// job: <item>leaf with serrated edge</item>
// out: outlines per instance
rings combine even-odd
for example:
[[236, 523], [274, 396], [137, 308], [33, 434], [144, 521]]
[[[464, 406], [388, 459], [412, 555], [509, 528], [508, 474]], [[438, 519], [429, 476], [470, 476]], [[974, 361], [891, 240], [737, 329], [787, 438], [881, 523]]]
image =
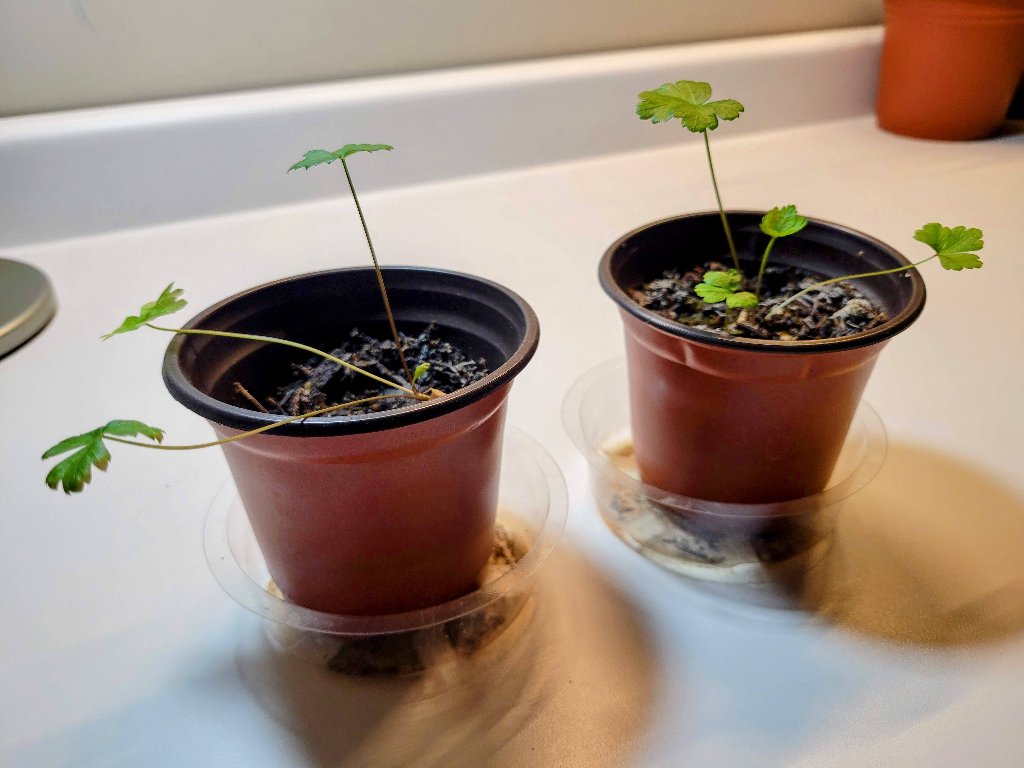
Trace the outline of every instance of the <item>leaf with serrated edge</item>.
[[975, 252], [984, 248], [983, 233], [980, 229], [961, 226], [950, 228], [934, 222], [925, 225], [914, 234], [914, 238], [932, 247], [935, 251], [943, 268], [954, 271], [960, 271], [964, 269], [976, 269], [982, 267], [983, 263]]
[[639, 94], [640, 101], [637, 105], [636, 112], [641, 119], [650, 120], [654, 123], [668, 122], [678, 116], [676, 110], [680, 100], [661, 92], [659, 89], [654, 91], [646, 91]]
[[100, 337], [105, 340], [117, 334], [134, 331], [157, 318], [175, 313], [187, 305], [187, 301], [181, 298], [184, 289], [174, 289], [174, 283], [170, 283], [156, 300], [145, 304], [141, 307], [139, 315], [127, 317], [117, 329]]
[[939, 255], [940, 265], [947, 270], [956, 271], [960, 271], [964, 269], [977, 269], [982, 267], [983, 263], [977, 255], [973, 253], [961, 252], [959, 253], [943, 253]]
[[718, 125], [718, 119], [714, 111], [710, 106], [704, 105], [698, 105], [696, 106], [688, 105], [679, 108], [678, 113], [683, 126], [692, 132], [698, 133], [708, 130], [715, 130]]
[[797, 233], [807, 226], [808, 220], [797, 212], [795, 205], [787, 205], [783, 207], [775, 207], [765, 214], [760, 224], [761, 231], [772, 237], [784, 237]]
[[101, 470], [106, 470], [111, 458], [103, 439], [104, 435], [124, 437], [144, 436], [161, 443], [164, 434], [162, 430], [134, 420], [114, 420], [95, 430], [64, 439], [43, 453], [42, 458], [47, 459], [77, 449], [70, 455], [51, 468], [46, 477], [46, 483], [52, 490], [62, 486], [65, 493], [74, 493], [82, 491], [92, 478], [91, 469], [94, 466]]
[[932, 247], [937, 251], [941, 250], [940, 240], [943, 229], [948, 229], [936, 222], [925, 224], [913, 234], [915, 239]]
[[721, 119], [728, 121], [737, 119], [744, 110], [743, 104], [733, 99], [725, 99], [707, 103], [714, 110], [716, 115]]
[[43, 460], [65, 453], [69, 451], [89, 444], [95, 439], [96, 429], [94, 431], [67, 438], [61, 441], [44, 452], [41, 457]]
[[362, 152], [372, 153], [378, 151], [391, 151], [395, 147], [385, 144], [348, 144], [333, 153], [338, 159], [344, 159], [354, 154]]
[[742, 308], [755, 307], [758, 303], [758, 299], [753, 293], [747, 291], [730, 294], [725, 300], [728, 307], [733, 308]]
[[733, 294], [731, 289], [706, 283], [699, 283], [694, 288], [695, 293], [708, 303], [718, 303], [724, 301], [729, 296]]
[[293, 164], [288, 170], [288, 172], [298, 169], [308, 169], [320, 164], [330, 164], [338, 159], [333, 153], [320, 149], [316, 149], [305, 152], [303, 159]]
[[736, 269], [730, 269], [727, 271], [709, 271], [704, 274], [704, 283], [717, 287], [728, 289], [730, 291], [735, 291], [740, 285], [742, 281], [742, 276]]
[[144, 436], [156, 442], [162, 442], [165, 433], [162, 429], [150, 426], [140, 421], [134, 420], [114, 420], [107, 423], [102, 429], [104, 435], [123, 437], [127, 437]]
[[726, 120], [735, 120], [744, 109], [738, 101], [731, 99], [708, 102], [712, 92], [711, 86], [707, 83], [695, 81], [679, 81], [675, 83], [667, 83], [652, 91], [646, 91], [639, 94], [640, 101], [637, 106], [636, 113], [642, 119], [649, 119], [654, 123], [665, 122], [674, 118], [679, 118], [684, 126], [692, 132], [701, 132], [717, 128], [719, 118]]
[[54, 490], [61, 486], [66, 494], [81, 492], [92, 479], [91, 467], [95, 466], [101, 470], [106, 470], [110, 460], [110, 454], [102, 440], [101, 436], [97, 434], [93, 440], [54, 466], [47, 475], [46, 484]]
[[362, 152], [390, 151], [394, 149], [392, 145], [382, 144], [367, 144], [348, 144], [333, 152], [320, 149], [310, 150], [305, 153], [303, 159], [292, 165], [288, 170], [308, 169], [321, 164], [329, 164], [337, 160], [342, 160], [354, 154]]

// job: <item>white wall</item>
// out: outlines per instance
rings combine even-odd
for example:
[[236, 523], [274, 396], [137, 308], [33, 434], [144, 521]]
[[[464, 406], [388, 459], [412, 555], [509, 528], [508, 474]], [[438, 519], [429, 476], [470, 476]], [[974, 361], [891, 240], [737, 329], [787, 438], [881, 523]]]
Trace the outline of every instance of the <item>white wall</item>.
[[20, 114], [469, 64], [652, 45], [879, 23], [882, 0], [632, 0], [307, 0], [0, 0], [0, 115]]

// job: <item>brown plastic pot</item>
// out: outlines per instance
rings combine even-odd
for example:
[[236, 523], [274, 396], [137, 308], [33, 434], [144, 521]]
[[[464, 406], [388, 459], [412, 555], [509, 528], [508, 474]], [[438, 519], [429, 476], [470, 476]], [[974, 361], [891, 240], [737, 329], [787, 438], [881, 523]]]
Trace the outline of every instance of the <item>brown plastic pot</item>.
[[973, 140], [991, 136], [1004, 121], [1014, 93], [1024, 72], [1024, 0], [885, 0], [885, 33], [881, 59], [876, 109], [879, 127], [898, 134], [938, 140]]
[[[384, 274], [400, 331], [417, 334], [429, 321], [437, 323], [440, 334], [475, 357], [484, 357], [492, 372], [485, 378], [448, 396], [394, 411], [352, 416], [315, 417], [223, 446], [236, 486], [273, 579], [286, 598], [307, 608], [343, 615], [374, 615], [403, 612], [433, 606], [472, 591], [492, 549], [506, 399], [512, 380], [533, 356], [540, 335], [535, 313], [519, 296], [492, 282], [460, 273], [414, 268], [387, 268]], [[274, 282], [240, 293], [203, 311], [184, 326], [262, 334], [302, 341], [322, 349], [334, 348], [353, 327], [389, 335], [375, 278], [371, 269], [347, 269], [305, 275]], [[250, 391], [272, 391], [288, 361], [310, 357], [281, 347], [213, 337], [177, 335], [168, 347], [163, 369], [166, 386], [177, 401], [209, 420], [220, 439], [282, 419], [232, 404], [232, 383], [241, 380]]]
[[[923, 309], [926, 288], [916, 270], [857, 281], [855, 286], [885, 310], [890, 320], [869, 332], [838, 339], [792, 342], [723, 337], [683, 325], [637, 305], [627, 291], [673, 267], [686, 269], [710, 259], [730, 260], [717, 210], [666, 219], [632, 231], [609, 247], [598, 270], [602, 287], [619, 306], [625, 332], [632, 430], [636, 460], [644, 482], [664, 491], [702, 500], [757, 504], [795, 499], [818, 493], [826, 486], [876, 358], [887, 340], [910, 325]], [[777, 241], [771, 263], [792, 265], [830, 277], [910, 264], [900, 253], [869, 236], [835, 224], [812, 219], [802, 233]], [[768, 238], [758, 228], [763, 212], [729, 212], [728, 217], [746, 273], [756, 273], [756, 262]]]

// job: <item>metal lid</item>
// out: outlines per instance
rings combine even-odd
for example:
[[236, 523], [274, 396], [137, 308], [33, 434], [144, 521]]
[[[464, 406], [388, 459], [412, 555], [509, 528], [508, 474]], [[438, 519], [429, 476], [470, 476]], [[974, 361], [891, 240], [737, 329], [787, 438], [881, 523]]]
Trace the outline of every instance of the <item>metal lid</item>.
[[53, 316], [56, 310], [56, 302], [51, 283], [45, 275], [36, 268], [24, 263], [0, 258], [0, 356], [5, 355], [25, 343], [41, 331]]

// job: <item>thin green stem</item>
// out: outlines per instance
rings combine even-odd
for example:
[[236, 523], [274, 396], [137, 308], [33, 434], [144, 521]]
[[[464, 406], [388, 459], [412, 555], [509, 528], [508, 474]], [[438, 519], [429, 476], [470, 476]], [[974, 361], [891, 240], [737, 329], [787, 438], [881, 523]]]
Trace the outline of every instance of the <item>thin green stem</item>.
[[352, 179], [346, 160], [341, 158], [342, 165], [351, 192], [370, 252], [387, 317], [405, 375], [411, 386], [415, 386], [411, 371], [406, 360], [392, 311], [382, 275], [368, 228]]
[[107, 435], [103, 435], [104, 439], [128, 445], [158, 450], [177, 451], [195, 450], [221, 445], [239, 440], [274, 429], [287, 424], [373, 401], [389, 398], [409, 398], [409, 395], [379, 395], [342, 404], [330, 406], [288, 418], [220, 440], [197, 444], [187, 445], [165, 445], [157, 443], [146, 443]]
[[397, 388], [414, 396], [421, 397], [414, 390], [383, 378], [319, 349], [300, 343], [283, 339], [261, 335], [200, 329], [169, 328], [147, 323], [147, 327], [157, 330], [178, 334], [195, 335], [204, 335], [271, 343], [287, 346], [299, 349], [324, 358], [390, 387]]
[[771, 250], [778, 236], [774, 236], [770, 238], [763, 255], [758, 272], [755, 292], [755, 296], [759, 302], [762, 283], [763, 275], [766, 268]]
[[739, 262], [731, 231], [727, 219], [721, 199], [714, 169], [707, 130], [702, 131], [711, 178], [720, 216], [731, 256], [735, 267], [738, 272], [742, 272]]
[[800, 291], [776, 306], [767, 314], [768, 318], [780, 312], [788, 305], [809, 292], [838, 282], [895, 273], [918, 267], [923, 264], [937, 257], [937, 253], [918, 262], [908, 265], [885, 270], [846, 275], [830, 279], [816, 283]]

